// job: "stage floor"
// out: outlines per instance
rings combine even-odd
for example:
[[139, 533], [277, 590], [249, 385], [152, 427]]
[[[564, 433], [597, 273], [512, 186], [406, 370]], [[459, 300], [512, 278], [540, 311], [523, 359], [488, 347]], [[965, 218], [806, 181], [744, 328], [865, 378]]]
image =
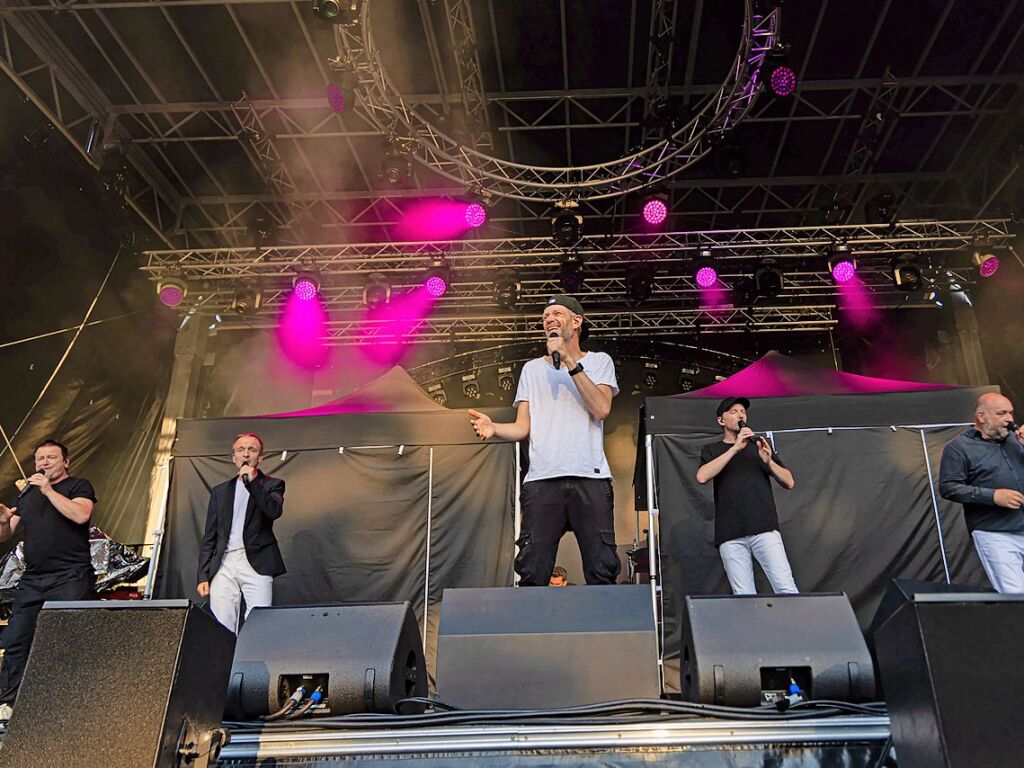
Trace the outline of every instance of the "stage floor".
[[665, 718], [665, 722], [609, 725], [495, 725], [346, 730], [310, 728], [284, 730], [258, 729], [233, 730], [231, 741], [222, 751], [222, 765], [237, 768], [267, 768], [271, 766], [331, 766], [366, 762], [380, 768], [416, 761], [418, 765], [544, 766], [598, 765], [605, 766], [696, 766], [703, 768], [870, 768], [883, 765], [890, 743], [889, 718], [883, 715], [854, 715], [783, 722]]

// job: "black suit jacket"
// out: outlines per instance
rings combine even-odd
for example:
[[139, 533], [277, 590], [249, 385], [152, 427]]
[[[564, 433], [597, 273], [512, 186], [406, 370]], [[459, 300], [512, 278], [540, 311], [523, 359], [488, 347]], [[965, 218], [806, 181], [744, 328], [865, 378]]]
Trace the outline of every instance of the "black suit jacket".
[[[285, 573], [285, 565], [273, 529], [273, 522], [282, 516], [285, 482], [257, 470], [257, 474], [248, 487], [250, 496], [247, 507], [243, 531], [243, 541], [247, 557], [254, 570], [262, 575], [275, 576]], [[200, 549], [197, 583], [210, 582], [221, 564], [227, 546], [233, 515], [237, 476], [214, 487], [211, 492], [204, 534]]]

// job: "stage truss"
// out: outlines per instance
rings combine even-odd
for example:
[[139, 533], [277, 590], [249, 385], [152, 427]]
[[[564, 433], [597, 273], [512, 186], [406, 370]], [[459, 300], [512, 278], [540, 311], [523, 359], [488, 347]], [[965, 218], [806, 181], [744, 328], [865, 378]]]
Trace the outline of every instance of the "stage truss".
[[[538, 237], [395, 243], [391, 242], [147, 251], [143, 269], [155, 283], [172, 276], [186, 281], [190, 291], [179, 309], [185, 316], [220, 317], [218, 330], [275, 327], [297, 271], [314, 270], [321, 276], [320, 297], [329, 314], [327, 340], [334, 345], [362, 344], [375, 339], [395, 341], [395, 324], [366, 312], [363, 289], [370, 274], [384, 275], [391, 284], [393, 299], [422, 285], [427, 269], [442, 263], [451, 268], [452, 288], [415, 327], [404, 329], [405, 338], [421, 342], [461, 341], [496, 342], [537, 337], [544, 299], [562, 291], [560, 271], [565, 261], [579, 261], [585, 281], [579, 295], [595, 333], [611, 338], [652, 337], [721, 332], [824, 332], [837, 325], [843, 302], [829, 272], [825, 253], [829, 248], [844, 244], [857, 260], [859, 279], [877, 307], [935, 308], [934, 298], [959, 288], [967, 292], [978, 275], [969, 258], [976, 248], [1003, 255], [1012, 241], [1008, 220], [990, 220], [898, 222], [890, 225], [848, 225], [751, 230], [673, 232], [651, 235], [584, 236], [571, 251], [557, 246], [550, 238]], [[746, 297], [753, 271], [763, 259], [772, 259], [783, 274], [783, 290], [772, 299]], [[898, 290], [891, 279], [891, 259], [902, 254], [913, 254], [927, 282], [923, 289], [910, 293]], [[722, 288], [715, 306], [695, 283], [692, 264], [706, 256], [717, 266]], [[516, 310], [500, 310], [495, 301], [495, 278], [513, 275], [522, 287]], [[653, 276], [653, 294], [639, 306], [631, 306], [627, 280], [638, 269]], [[238, 315], [231, 310], [243, 296], [251, 307], [258, 291], [261, 308]]]

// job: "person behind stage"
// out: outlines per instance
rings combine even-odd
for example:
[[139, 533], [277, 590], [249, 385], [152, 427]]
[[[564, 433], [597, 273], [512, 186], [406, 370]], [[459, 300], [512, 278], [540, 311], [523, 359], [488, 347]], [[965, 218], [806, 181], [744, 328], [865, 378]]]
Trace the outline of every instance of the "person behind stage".
[[[613, 361], [607, 353], [582, 351], [579, 344], [586, 340], [588, 330], [580, 303], [570, 296], [556, 295], [548, 300], [542, 319], [549, 354], [524, 364], [515, 398], [516, 420], [512, 423], [494, 423], [487, 415], [470, 409], [471, 425], [482, 441], [494, 436], [514, 442], [529, 437], [529, 469], [521, 490], [522, 526], [515, 566], [522, 586], [547, 586], [554, 567], [559, 541], [568, 529], [573, 531], [579, 544], [586, 584], [614, 584], [621, 567], [615, 543], [612, 477], [603, 446], [603, 423], [610, 413], [613, 398], [618, 392]], [[559, 355], [559, 366], [553, 365], [553, 354]]]
[[209, 596], [211, 609], [218, 621], [233, 632], [237, 632], [241, 595], [245, 597], [247, 618], [252, 608], [272, 605], [272, 582], [274, 577], [285, 573], [285, 567], [273, 529], [274, 522], [283, 514], [285, 481], [265, 474], [257, 468], [264, 453], [263, 439], [252, 432], [236, 436], [232, 446], [232, 461], [238, 469], [237, 476], [214, 487], [211, 491], [204, 534], [200, 548], [197, 591], [201, 597]]
[[564, 587], [569, 586], [568, 577], [568, 573], [564, 567], [556, 565], [553, 569], [547, 586], [554, 587]]
[[2, 635], [2, 644], [5, 650], [0, 677], [0, 720], [8, 720], [15, 702], [34, 634], [39, 613], [46, 600], [70, 601], [95, 598], [95, 574], [91, 564], [89, 534], [91, 515], [97, 500], [92, 484], [87, 480], [69, 475], [69, 456], [67, 446], [54, 439], [45, 439], [34, 449], [35, 473], [31, 475], [15, 506], [10, 507], [0, 504], [0, 541], [8, 541], [18, 529], [24, 532], [25, 570], [17, 586], [10, 620]]
[[965, 521], [984, 569], [993, 587], [1000, 593], [1024, 593], [1024, 428], [1018, 428], [1012, 439], [1010, 426], [1013, 422], [1013, 406], [1009, 399], [997, 393], [985, 393], [977, 400], [973, 427], [952, 440], [944, 447], [940, 468], [939, 492], [942, 498], [963, 504]]
[[799, 591], [795, 583], [780, 532], [771, 483], [772, 478], [787, 491], [795, 486], [794, 477], [764, 437], [759, 437], [746, 425], [747, 409], [751, 406], [748, 398], [736, 397], [722, 400], [717, 409], [717, 422], [723, 429], [723, 439], [703, 446], [696, 478], [701, 485], [714, 479], [715, 523], [715, 539], [733, 594], [756, 594], [752, 557], [761, 565], [775, 593], [795, 593]]

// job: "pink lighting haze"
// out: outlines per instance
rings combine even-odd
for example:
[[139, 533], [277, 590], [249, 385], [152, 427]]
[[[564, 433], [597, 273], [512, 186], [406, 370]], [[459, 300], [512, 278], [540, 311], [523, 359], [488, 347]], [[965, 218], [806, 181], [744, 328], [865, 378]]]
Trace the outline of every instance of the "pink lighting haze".
[[[430, 313], [436, 301], [436, 296], [429, 292], [429, 280], [424, 287], [392, 299], [391, 303], [367, 312], [365, 319], [367, 333], [373, 334], [360, 348], [361, 353], [368, 359], [377, 365], [394, 365], [400, 362], [409, 350], [414, 339], [416, 329]], [[443, 284], [443, 279], [431, 277], [437, 280]]]
[[427, 293], [434, 298], [440, 298], [446, 294], [448, 287], [447, 283], [442, 277], [435, 275], [429, 276], [424, 284]]
[[979, 268], [979, 273], [981, 277], [990, 277], [996, 273], [999, 267], [1000, 262], [996, 256], [992, 255], [987, 257], [981, 264]]
[[712, 267], [708, 266], [702, 266], [696, 273], [695, 278], [698, 286], [703, 289], [711, 288], [716, 283], [718, 278], [716, 270]]
[[875, 306], [870, 292], [866, 285], [855, 274], [845, 281], [838, 284], [837, 288], [839, 309], [843, 311], [842, 319], [858, 330], [863, 330], [875, 324], [880, 318], [880, 312]]
[[467, 225], [471, 228], [476, 228], [482, 226], [486, 221], [487, 215], [485, 207], [479, 203], [475, 202], [467, 205], [465, 209], [464, 218]]
[[852, 261], [847, 260], [843, 260], [836, 263], [832, 270], [832, 274], [833, 278], [837, 284], [842, 284], [848, 282], [855, 276], [856, 270], [855, 266]]
[[295, 283], [293, 289], [293, 294], [299, 301], [308, 302], [316, 298], [318, 294], [318, 288], [314, 281], [308, 278], [300, 278]]
[[159, 299], [166, 307], [176, 307], [180, 305], [184, 298], [184, 293], [178, 286], [172, 285], [164, 285], [159, 292]]
[[650, 225], [660, 225], [666, 220], [668, 213], [668, 209], [666, 204], [661, 198], [652, 198], [644, 204], [642, 212], [645, 222]]
[[784, 66], [779, 66], [771, 73], [770, 80], [770, 85], [773, 92], [777, 95], [783, 97], [791, 95], [795, 91], [796, 85], [796, 76], [794, 72], [791, 68]]
[[327, 316], [314, 290], [311, 299], [305, 299], [300, 296], [297, 283], [296, 290], [288, 298], [277, 330], [278, 342], [286, 358], [301, 368], [312, 370], [321, 367], [327, 359], [329, 351], [325, 339], [327, 331]]

